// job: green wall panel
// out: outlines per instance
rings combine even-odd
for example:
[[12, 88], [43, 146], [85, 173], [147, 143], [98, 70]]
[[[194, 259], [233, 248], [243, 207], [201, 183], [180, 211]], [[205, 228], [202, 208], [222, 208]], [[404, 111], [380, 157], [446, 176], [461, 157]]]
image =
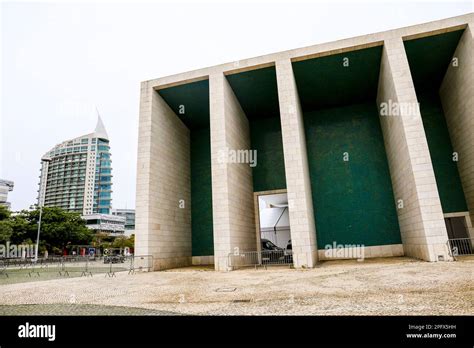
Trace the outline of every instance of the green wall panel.
[[456, 47], [465, 29], [411, 40], [404, 41], [405, 50], [408, 60], [413, 81], [418, 95], [418, 91], [427, 90], [437, 91], [454, 54]]
[[[298, 90], [299, 99], [304, 112], [333, 107], [338, 107], [344, 105], [350, 105], [363, 102], [369, 100], [375, 100], [377, 93], [381, 58], [383, 47], [379, 46], [363, 49], [294, 62], [292, 64]], [[344, 64], [345, 61], [348, 65]]]
[[191, 188], [192, 252], [192, 256], [201, 256], [214, 255], [213, 234], [212, 197], [211, 166], [210, 145], [210, 128], [201, 128], [199, 129], [192, 129], [190, 134], [191, 146]]
[[278, 115], [278, 117], [256, 119], [249, 119], [251, 143], [251, 149], [257, 150], [257, 166], [252, 168], [253, 184], [255, 192], [279, 189], [286, 189], [286, 183], [282, 137], [280, 119]]
[[[401, 243], [400, 233], [388, 165], [376, 106], [374, 102], [320, 110], [304, 113], [304, 118], [308, 158], [316, 225], [318, 249], [324, 249], [325, 245], [335, 242], [339, 244], [362, 244], [366, 246], [396, 244]], [[349, 162], [343, 162], [343, 152], [349, 152]]]
[[[206, 78], [206, 80], [199, 81], [167, 88], [158, 90], [158, 92], [161, 96], [175, 113], [190, 129], [196, 128], [209, 127], [209, 121], [210, 106], [209, 101], [209, 82]], [[184, 106], [184, 114], [180, 114], [180, 108]]]
[[270, 67], [243, 72], [226, 76], [227, 79], [248, 119], [257, 118], [272, 117], [279, 114], [279, 108], [278, 93], [276, 77], [276, 71], [274, 66]]
[[226, 77], [249, 121], [251, 145], [251, 150], [257, 150], [257, 166], [252, 168], [253, 184], [254, 192], [282, 189], [286, 189], [286, 183], [281, 128], [276, 75], [275, 66], [258, 69], [225, 76]]
[[[191, 216], [192, 238], [192, 256], [205, 256], [214, 254], [213, 237], [212, 194], [211, 169], [209, 115], [209, 80], [204, 80], [159, 90], [158, 92], [176, 114], [186, 125], [190, 131], [191, 180]], [[184, 106], [184, 114], [180, 114], [180, 106]]]
[[445, 213], [459, 212], [468, 210], [456, 162], [452, 160], [454, 151], [451, 142], [447, 125], [439, 96], [436, 92], [428, 93], [418, 95], [424, 128], [427, 139], [436, 180], [443, 211]]
[[467, 211], [467, 206], [456, 163], [452, 160], [453, 150], [438, 91], [443, 78], [454, 54], [455, 50], [465, 29], [404, 42], [406, 52], [418, 100], [431, 157], [442, 207], [444, 213]]

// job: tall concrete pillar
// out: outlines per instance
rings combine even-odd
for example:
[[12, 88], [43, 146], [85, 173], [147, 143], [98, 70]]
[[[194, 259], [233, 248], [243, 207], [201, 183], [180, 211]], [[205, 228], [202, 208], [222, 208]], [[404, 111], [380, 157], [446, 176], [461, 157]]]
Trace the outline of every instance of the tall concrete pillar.
[[[474, 95], [473, 40], [472, 27], [467, 27], [459, 42], [453, 58], [455, 58], [449, 66], [443, 81], [439, 92], [450, 136], [454, 151], [458, 153], [458, 160], [457, 165], [462, 185], [469, 211], [472, 226], [474, 223]], [[474, 239], [474, 229], [470, 227], [470, 237]]]
[[136, 230], [135, 255], [152, 255], [154, 259], [154, 270], [191, 265], [191, 230], [190, 157], [190, 141], [188, 129], [160, 96], [147, 82], [142, 82], [141, 91], [137, 168], [136, 203]]
[[380, 71], [377, 101], [380, 112], [380, 119], [389, 166], [392, 184], [397, 207], [397, 211], [405, 255], [428, 261], [450, 260], [447, 244], [447, 233], [433, 168], [416, 95], [402, 39], [395, 37], [385, 40]]
[[257, 251], [253, 192], [252, 171], [248, 163], [229, 163], [229, 151], [250, 150], [250, 141], [249, 124], [247, 118], [231, 88], [225, 76], [220, 72], [210, 76], [210, 115], [212, 183], [214, 246], [215, 270], [228, 270], [228, 253], [237, 253], [241, 251]]
[[303, 114], [300, 103], [291, 62], [288, 58], [276, 62], [276, 69], [283, 144], [285, 164], [285, 169], [289, 207], [289, 214], [294, 266], [298, 268], [305, 267], [313, 268], [317, 261], [317, 250], [315, 225], [310, 181], [303, 118]]

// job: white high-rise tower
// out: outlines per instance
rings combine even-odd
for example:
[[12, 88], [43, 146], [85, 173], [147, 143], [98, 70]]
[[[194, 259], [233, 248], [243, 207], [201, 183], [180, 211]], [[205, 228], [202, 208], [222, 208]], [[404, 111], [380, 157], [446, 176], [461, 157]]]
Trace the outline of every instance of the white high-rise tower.
[[94, 132], [58, 144], [43, 156], [41, 162], [41, 171], [38, 195], [38, 204], [44, 206], [57, 206], [69, 211], [75, 211], [85, 215], [96, 213], [109, 215], [111, 207], [111, 199], [112, 173], [109, 142], [108, 136], [100, 116], [98, 116], [97, 124]]

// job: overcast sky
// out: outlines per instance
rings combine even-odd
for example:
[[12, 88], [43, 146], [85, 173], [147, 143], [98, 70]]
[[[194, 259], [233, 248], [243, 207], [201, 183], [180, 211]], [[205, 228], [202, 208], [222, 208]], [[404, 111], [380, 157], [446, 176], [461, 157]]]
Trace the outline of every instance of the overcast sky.
[[113, 208], [134, 207], [140, 81], [264, 54], [426, 22], [472, 12], [472, 2], [426, 2], [410, 4], [401, 1], [385, 2], [377, 1], [355, 3], [331, 1], [325, 3], [262, 1], [253, 1], [225, 4], [185, 2], [153, 3], [149, 2], [117, 3], [109, 2], [76, 4], [11, 2], [3, 2], [1, 6], [1, 53], [0, 178], [13, 180], [16, 186], [9, 196], [13, 210], [23, 209], [36, 202], [41, 156], [56, 144], [68, 139], [92, 132], [96, 123], [95, 105], [99, 109], [110, 138], [113, 166]]

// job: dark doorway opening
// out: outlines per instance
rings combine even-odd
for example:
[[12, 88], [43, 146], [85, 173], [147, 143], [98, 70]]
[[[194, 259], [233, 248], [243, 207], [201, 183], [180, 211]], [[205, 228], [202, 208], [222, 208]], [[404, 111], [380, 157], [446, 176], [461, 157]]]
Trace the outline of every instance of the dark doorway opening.
[[451, 250], [455, 256], [460, 255], [466, 255], [473, 254], [472, 242], [469, 237], [465, 220], [465, 217], [448, 217], [450, 218], [445, 218], [445, 222], [449, 241]]
[[465, 222], [465, 218], [463, 217], [448, 217], [450, 218], [445, 218], [445, 222], [448, 234], [448, 238], [451, 239], [469, 238]]

